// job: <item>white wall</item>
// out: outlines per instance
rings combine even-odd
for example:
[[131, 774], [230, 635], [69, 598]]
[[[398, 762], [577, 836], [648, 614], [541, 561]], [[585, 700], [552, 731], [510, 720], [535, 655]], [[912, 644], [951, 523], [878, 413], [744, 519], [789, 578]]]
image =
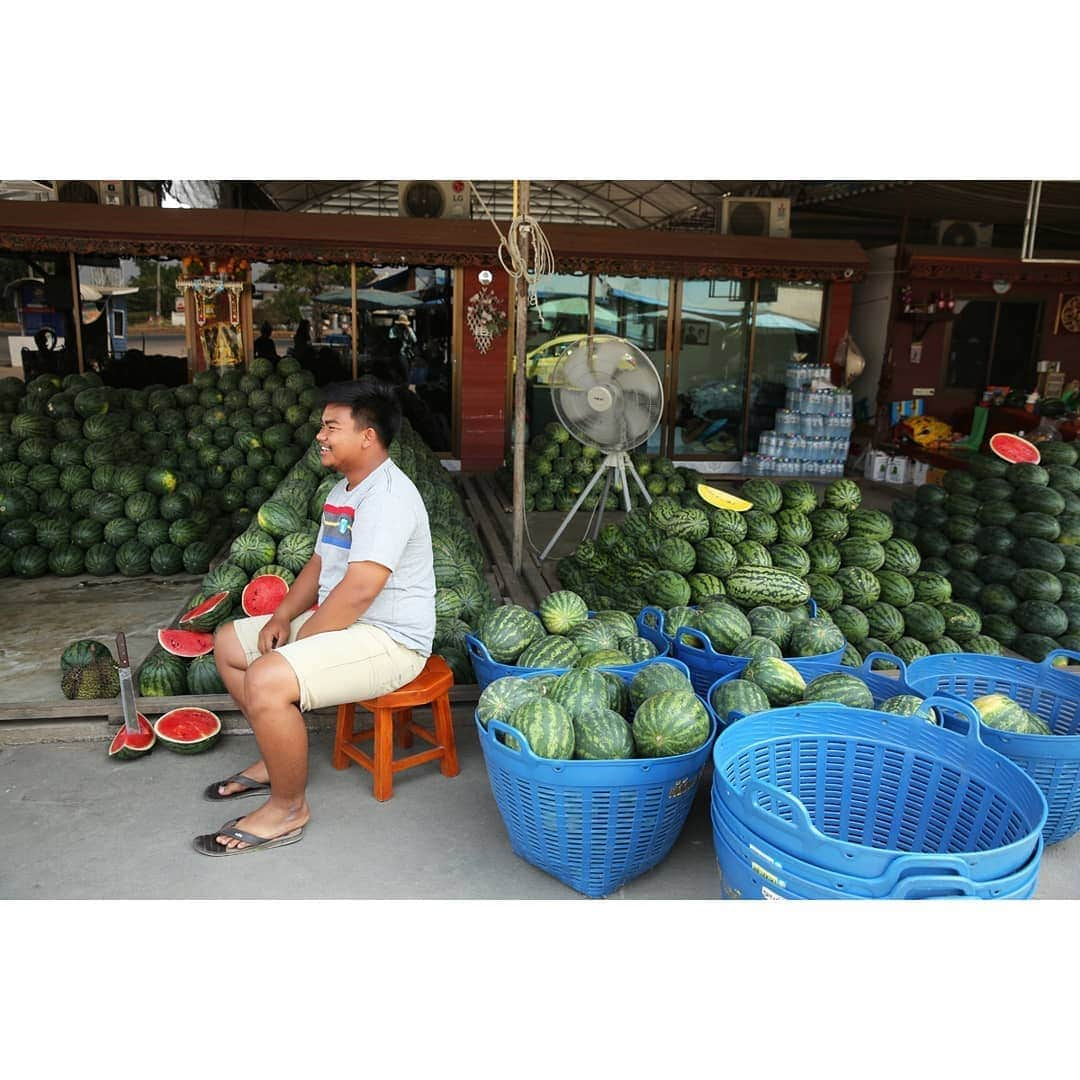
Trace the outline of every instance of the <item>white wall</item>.
[[866, 277], [853, 287], [853, 308], [850, 323], [851, 333], [866, 361], [865, 370], [852, 386], [855, 401], [868, 398], [871, 416], [875, 409], [878, 387], [886, 348], [889, 315], [895, 280], [895, 264], [897, 253], [897, 244], [867, 250], [870, 264]]

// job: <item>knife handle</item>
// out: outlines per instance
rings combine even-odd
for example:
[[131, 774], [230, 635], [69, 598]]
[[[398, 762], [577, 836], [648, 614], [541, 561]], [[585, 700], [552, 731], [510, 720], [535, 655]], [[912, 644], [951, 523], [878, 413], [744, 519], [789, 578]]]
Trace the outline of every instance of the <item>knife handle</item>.
[[116, 645], [119, 662], [119, 666], [124, 668], [129, 667], [129, 661], [125, 636], [123, 632], [116, 634]]

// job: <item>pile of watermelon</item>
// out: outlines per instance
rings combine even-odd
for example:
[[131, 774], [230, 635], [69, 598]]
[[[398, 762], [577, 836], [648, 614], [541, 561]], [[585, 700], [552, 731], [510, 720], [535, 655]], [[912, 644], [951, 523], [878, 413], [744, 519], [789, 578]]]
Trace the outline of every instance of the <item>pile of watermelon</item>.
[[940, 485], [923, 485], [912, 498], [895, 499], [892, 509], [895, 543], [903, 544], [909, 556], [901, 570], [916, 601], [926, 607], [919, 620], [922, 629], [941, 633], [916, 635], [927, 648], [910, 651], [905, 661], [931, 652], [1012, 650], [1031, 661], [1040, 661], [1057, 647], [1080, 651], [1080, 469], [1076, 468], [1079, 454], [1073, 443], [1041, 443], [1042, 462], [1011, 464], [989, 453], [972, 456], [968, 470], [947, 471]]
[[[525, 454], [524, 510], [568, 512], [589, 482], [603, 458], [603, 451], [581, 444], [556, 420], [533, 438]], [[679, 496], [696, 492], [696, 484], [705, 478], [692, 468], [675, 465], [665, 457], [639, 452], [631, 455], [633, 463], [651, 495]], [[512, 465], [507, 461], [496, 471], [496, 479], [509, 499], [512, 489]], [[602, 494], [602, 480], [593, 488], [582, 504], [582, 511], [591, 511], [598, 507]], [[613, 487], [605, 499], [605, 510], [624, 509], [623, 495]], [[632, 478], [628, 478], [632, 507], [646, 504], [641, 492]]]
[[[709, 739], [711, 719], [684, 672], [673, 664], [660, 661], [643, 666], [629, 682], [613, 672], [581, 667], [559, 675], [507, 676], [493, 681], [482, 691], [475, 714], [484, 728], [494, 719], [520, 731], [536, 756], [560, 760], [612, 760], [674, 756], [694, 751]], [[506, 744], [517, 750], [517, 740], [507, 735]]]
[[[231, 544], [227, 557], [206, 574], [176, 626], [161, 630], [158, 644], [146, 659], [139, 673], [139, 690], [144, 696], [225, 693], [213, 657], [213, 630], [231, 620], [272, 610], [313, 554], [327, 494], [342, 477], [324, 468], [313, 440], [308, 448], [263, 502], [254, 508], [251, 520]], [[483, 573], [484, 557], [467, 520], [453, 479], [406, 420], [390, 449], [390, 456], [415, 483], [428, 509], [434, 556], [437, 622], [433, 651], [447, 659], [459, 684], [475, 681], [464, 638], [496, 603]], [[316, 405], [311, 416], [322, 414]]]
[[314, 377], [289, 356], [277, 362], [256, 358], [246, 373], [234, 368], [199, 372], [188, 386], [121, 389], [104, 386], [98, 374], [42, 375], [25, 384], [17, 378], [0, 379], [0, 576], [89, 575], [205, 574], [215, 553], [229, 535], [243, 529], [311, 443], [318, 428]]
[[532, 670], [541, 669], [592, 668], [634, 664], [656, 657], [658, 651], [653, 643], [639, 635], [635, 620], [625, 612], [613, 610], [590, 613], [583, 597], [570, 590], [560, 590], [545, 597], [536, 613], [518, 605], [508, 604], [492, 609], [483, 619], [475, 636], [486, 648], [492, 659], [498, 663]]

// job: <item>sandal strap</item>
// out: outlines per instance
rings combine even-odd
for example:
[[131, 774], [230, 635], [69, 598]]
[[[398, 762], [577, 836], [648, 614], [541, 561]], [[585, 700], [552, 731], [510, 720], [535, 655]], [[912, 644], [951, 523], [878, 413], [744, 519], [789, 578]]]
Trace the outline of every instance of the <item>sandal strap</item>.
[[219, 787], [230, 783], [234, 783], [247, 790], [262, 786], [267, 786], [267, 782], [259, 781], [242, 773], [238, 773], [223, 780], [218, 783]]

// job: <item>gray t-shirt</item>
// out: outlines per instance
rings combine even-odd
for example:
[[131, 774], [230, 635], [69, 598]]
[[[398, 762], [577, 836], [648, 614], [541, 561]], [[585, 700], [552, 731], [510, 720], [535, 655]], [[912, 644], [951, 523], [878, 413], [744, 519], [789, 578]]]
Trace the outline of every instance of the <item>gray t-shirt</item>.
[[316, 552], [322, 560], [318, 600], [321, 605], [331, 590], [342, 580], [350, 562], [373, 561], [392, 571], [387, 583], [358, 621], [379, 627], [395, 640], [425, 656], [430, 655], [435, 628], [435, 582], [429, 519], [422, 499], [411, 479], [389, 458], [350, 492], [344, 478], [327, 495]]

